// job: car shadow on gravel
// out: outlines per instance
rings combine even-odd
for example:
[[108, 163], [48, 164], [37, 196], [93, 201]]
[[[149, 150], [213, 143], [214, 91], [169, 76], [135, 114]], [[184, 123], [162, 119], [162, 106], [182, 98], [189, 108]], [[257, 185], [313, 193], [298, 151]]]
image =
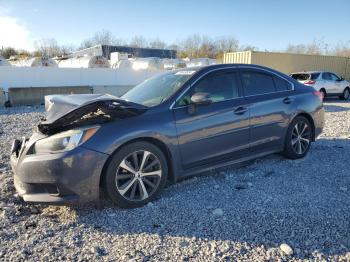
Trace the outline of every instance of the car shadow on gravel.
[[[350, 107], [343, 106], [349, 104], [350, 102], [348, 101], [341, 100], [336, 98], [326, 98], [324, 101], [324, 107], [326, 112], [338, 112], [349, 111], [350, 109]], [[340, 105], [335, 105], [335, 104], [339, 104]]]
[[325, 111], [328, 112], [337, 112], [350, 111], [350, 108], [348, 107], [341, 106], [335, 105], [330, 105], [324, 104]]
[[107, 201], [102, 209], [76, 209], [78, 222], [97, 232], [111, 234], [117, 237], [128, 235], [158, 235], [162, 240], [180, 237], [186, 240], [203, 242], [218, 241], [228, 241], [232, 245], [238, 242], [244, 243], [253, 248], [262, 247], [266, 250], [278, 248], [281, 243], [288, 243], [294, 250], [294, 257], [301, 259], [345, 255], [350, 249], [350, 176], [348, 160], [350, 156], [350, 139], [319, 139], [313, 146], [308, 156], [303, 159], [293, 161], [284, 159], [279, 154], [256, 160], [253, 164], [242, 168], [228, 168], [221, 171], [214, 171], [214, 175], [188, 179], [167, 188], [161, 198], [141, 208], [128, 210], [118, 209]]

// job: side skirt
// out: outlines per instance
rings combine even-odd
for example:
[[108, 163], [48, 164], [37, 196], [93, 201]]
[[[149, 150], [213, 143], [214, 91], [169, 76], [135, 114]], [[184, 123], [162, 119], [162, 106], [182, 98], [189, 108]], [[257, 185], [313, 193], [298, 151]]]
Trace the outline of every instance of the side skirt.
[[237, 167], [241, 165], [242, 163], [255, 159], [272, 154], [281, 152], [281, 151], [280, 147], [279, 149], [275, 149], [273, 150], [267, 151], [249, 156], [238, 159], [231, 160], [224, 162], [217, 163], [217, 164], [202, 166], [194, 169], [184, 170], [178, 175], [177, 179], [180, 179], [184, 177], [192, 176], [209, 171], [220, 168], [228, 166]]

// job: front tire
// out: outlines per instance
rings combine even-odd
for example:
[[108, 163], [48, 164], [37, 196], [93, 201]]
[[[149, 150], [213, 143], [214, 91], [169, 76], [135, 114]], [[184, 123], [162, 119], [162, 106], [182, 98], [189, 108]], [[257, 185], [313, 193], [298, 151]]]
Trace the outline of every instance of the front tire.
[[104, 187], [110, 199], [118, 206], [124, 208], [133, 208], [142, 206], [156, 198], [162, 190], [167, 180], [168, 168], [166, 158], [160, 149], [156, 146], [147, 142], [134, 142], [123, 147], [114, 155], [107, 168], [104, 183]]
[[302, 116], [297, 116], [291, 123], [288, 129], [286, 136], [285, 143], [284, 156], [290, 159], [296, 159], [303, 158], [308, 152], [310, 148], [312, 139], [312, 128], [311, 124], [308, 119]]
[[350, 96], [350, 91], [349, 87], [346, 87], [343, 92], [343, 93], [339, 98], [342, 100], [348, 100]]

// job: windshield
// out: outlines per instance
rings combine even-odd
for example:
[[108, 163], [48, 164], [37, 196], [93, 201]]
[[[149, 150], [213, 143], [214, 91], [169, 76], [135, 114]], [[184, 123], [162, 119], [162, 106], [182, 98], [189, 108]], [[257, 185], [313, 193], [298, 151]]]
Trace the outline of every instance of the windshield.
[[136, 86], [126, 93], [120, 98], [136, 103], [144, 105], [149, 107], [158, 105], [167, 99], [179, 89], [195, 72], [194, 70], [188, 71], [183, 70], [181, 71], [174, 71], [155, 76], [147, 80]]

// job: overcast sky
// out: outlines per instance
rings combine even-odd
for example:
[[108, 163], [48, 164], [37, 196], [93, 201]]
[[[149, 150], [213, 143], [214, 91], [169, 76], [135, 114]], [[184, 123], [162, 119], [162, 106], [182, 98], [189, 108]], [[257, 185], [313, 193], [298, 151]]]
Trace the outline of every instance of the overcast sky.
[[285, 49], [288, 44], [310, 43], [314, 40], [326, 42], [333, 46], [340, 42], [349, 44], [350, 38], [350, 0], [321, 1], [311, 0], [307, 1], [299, 0], [267, 0], [263, 1], [255, 0], [210, 0], [182, 0], [173, 1], [162, 0], [90, 1], [66, 0], [55, 1], [43, 0], [0, 0], [0, 47], [12, 46], [32, 50], [34, 41], [43, 38], [54, 38], [61, 44], [73, 44], [77, 46], [85, 39], [91, 36], [97, 31], [104, 29], [109, 30], [118, 38], [130, 39], [135, 35], [142, 35], [150, 40], [158, 38], [170, 44], [187, 36], [195, 33], [212, 37], [223, 36], [234, 36], [243, 44], [256, 46], [261, 50], [267, 49], [277, 51]]

